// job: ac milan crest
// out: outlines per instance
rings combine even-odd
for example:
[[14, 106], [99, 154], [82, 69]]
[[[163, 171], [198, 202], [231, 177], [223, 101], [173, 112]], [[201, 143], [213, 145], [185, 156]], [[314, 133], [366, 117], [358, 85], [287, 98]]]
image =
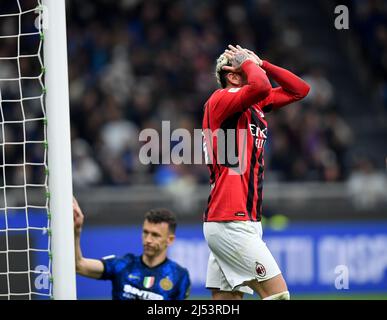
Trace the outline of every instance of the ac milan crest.
[[255, 268], [256, 272], [259, 277], [265, 277], [266, 273], [266, 269], [265, 268], [261, 263], [257, 262], [256, 261], [256, 266]]

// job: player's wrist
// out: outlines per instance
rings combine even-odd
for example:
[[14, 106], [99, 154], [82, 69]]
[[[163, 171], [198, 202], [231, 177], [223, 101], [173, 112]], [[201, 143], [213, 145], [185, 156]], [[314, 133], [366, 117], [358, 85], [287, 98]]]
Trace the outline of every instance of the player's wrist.
[[254, 58], [251, 58], [251, 59], [257, 66], [262, 67], [262, 61]]
[[248, 66], [252, 65], [256, 65], [256, 64], [253, 60], [249, 58], [250, 59], [246, 59], [241, 65], [240, 67], [244, 72], [247, 67], [248, 69]]
[[263, 61], [263, 60], [256, 56], [255, 58], [254, 56], [254, 62], [255, 62], [257, 66], [262, 67]]
[[268, 66], [269, 68], [270, 63], [266, 60], [262, 60], [261, 67], [261, 68], [266, 69]]
[[262, 67], [260, 67], [256, 61], [251, 59], [247, 59], [241, 66], [241, 70], [247, 75], [252, 69], [252, 68], [254, 69], [258, 68], [259, 69], [263, 72], [265, 73], [265, 72]]

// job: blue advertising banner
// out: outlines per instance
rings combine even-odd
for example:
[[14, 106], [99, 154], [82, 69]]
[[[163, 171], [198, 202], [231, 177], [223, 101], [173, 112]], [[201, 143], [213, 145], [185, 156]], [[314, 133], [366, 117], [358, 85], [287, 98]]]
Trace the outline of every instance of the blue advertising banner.
[[[360, 223], [356, 224], [340, 223], [325, 223], [310, 223], [300, 224], [292, 223], [280, 231], [264, 228], [264, 239], [280, 267], [283, 273], [291, 292], [297, 294], [320, 293], [339, 293], [344, 291], [352, 293], [374, 293], [387, 292], [387, 222], [379, 223]], [[206, 269], [209, 252], [202, 231], [202, 225], [182, 225], [178, 227], [176, 241], [169, 250], [169, 257], [176, 261], [189, 270], [192, 284], [192, 296], [205, 296], [210, 294], [205, 288]], [[123, 255], [128, 252], [140, 254], [142, 250], [141, 237], [141, 225], [130, 227], [85, 227], [81, 240], [84, 257], [99, 258], [112, 254]], [[106, 281], [97, 281], [78, 276], [77, 280], [78, 298], [110, 298], [111, 284]]]

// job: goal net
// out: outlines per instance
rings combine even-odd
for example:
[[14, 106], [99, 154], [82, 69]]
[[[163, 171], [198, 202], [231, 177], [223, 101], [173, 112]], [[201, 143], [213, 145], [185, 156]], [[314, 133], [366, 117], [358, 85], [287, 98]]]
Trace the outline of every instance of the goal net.
[[49, 139], [47, 139], [46, 85], [45, 87], [46, 71], [43, 54], [45, 37], [44, 23], [43, 19], [45, 12], [42, 0], [4, 0], [0, 6], [0, 299], [53, 299], [52, 227], [50, 199], [52, 194], [49, 185], [50, 169], [48, 165]]

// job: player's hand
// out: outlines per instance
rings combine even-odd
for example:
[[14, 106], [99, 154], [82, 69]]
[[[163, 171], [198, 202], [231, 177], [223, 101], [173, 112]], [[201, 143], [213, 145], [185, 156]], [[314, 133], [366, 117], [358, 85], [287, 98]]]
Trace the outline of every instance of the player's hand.
[[247, 60], [251, 60], [250, 56], [249, 55], [245, 50], [237, 48], [229, 44], [228, 48], [230, 48], [225, 50], [224, 54], [229, 61], [230, 61], [232, 66], [225, 66], [222, 68], [223, 70], [235, 73], [240, 73], [241, 71], [241, 65]]
[[256, 53], [246, 48], [242, 48], [241, 46], [237, 45], [236, 48], [242, 50], [246, 51], [248, 54], [250, 59], [254, 61], [258, 66], [262, 67], [263, 63], [263, 62], [256, 54]]
[[84, 220], [84, 216], [82, 211], [75, 197], [73, 197], [73, 212], [74, 226], [74, 230], [75, 234], [79, 235], [81, 232]]

